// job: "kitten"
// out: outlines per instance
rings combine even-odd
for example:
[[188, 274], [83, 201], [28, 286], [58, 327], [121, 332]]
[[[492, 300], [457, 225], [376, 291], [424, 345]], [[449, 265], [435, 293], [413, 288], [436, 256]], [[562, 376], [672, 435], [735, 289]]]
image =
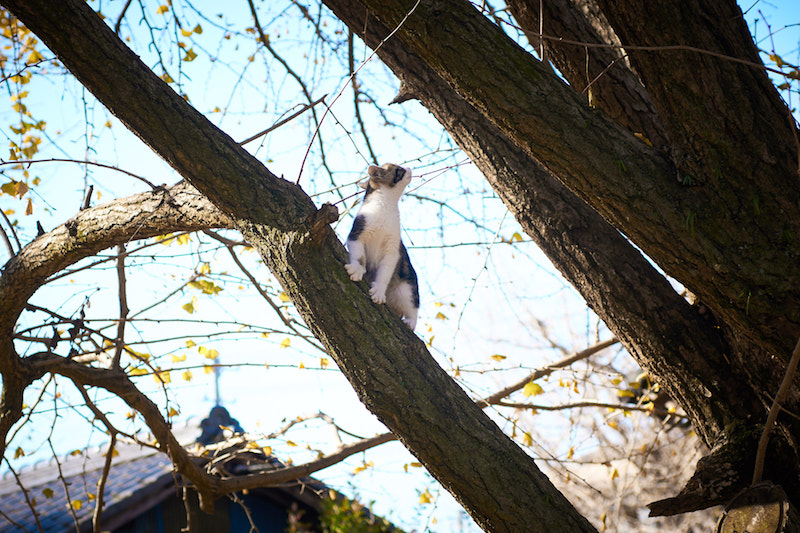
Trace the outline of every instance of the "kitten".
[[347, 240], [350, 262], [344, 266], [352, 281], [359, 281], [364, 277], [370, 284], [370, 295], [375, 303], [386, 303], [391, 310], [402, 318], [405, 324], [413, 330], [417, 321], [419, 302], [417, 277], [405, 247], [401, 241], [401, 232], [398, 202], [412, 175], [411, 170], [389, 163], [381, 167], [373, 166], [368, 167], [368, 179], [358, 184], [366, 190], [362, 204]]

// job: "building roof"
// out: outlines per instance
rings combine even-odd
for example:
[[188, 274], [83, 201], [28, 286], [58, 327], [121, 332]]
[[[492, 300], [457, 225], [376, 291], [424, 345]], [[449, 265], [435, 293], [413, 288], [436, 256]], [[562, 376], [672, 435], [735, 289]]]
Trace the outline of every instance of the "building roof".
[[[89, 449], [59, 458], [52, 458], [21, 469], [17, 472], [18, 480], [7, 470], [0, 479], [0, 533], [6, 533], [42, 530], [46, 532], [76, 531], [76, 520], [83, 530], [91, 530], [91, 522], [96, 503], [97, 483], [102, 474], [108, 445], [99, 448]], [[176, 479], [170, 459], [158, 450], [133, 443], [118, 441], [104, 491], [103, 530], [114, 529], [131, 517], [131, 510], [142, 513], [176, 492]], [[221, 440], [220, 425], [242, 431], [224, 408], [217, 405], [199, 427], [196, 422], [174, 431], [176, 438], [187, 445], [208, 444]], [[304, 479], [302, 484], [315, 490], [298, 490], [298, 486], [275, 489], [282, 492], [281, 501], [302, 501], [306, 506], [315, 507], [316, 493], [324, 489], [324, 485], [312, 479]], [[250, 472], [251, 463], [254, 458], [262, 470], [265, 463], [276, 469], [284, 465], [274, 457], [248, 453], [248, 459], [230, 465], [227, 471], [233, 475], [242, 475]], [[196, 439], [199, 428], [203, 432]]]

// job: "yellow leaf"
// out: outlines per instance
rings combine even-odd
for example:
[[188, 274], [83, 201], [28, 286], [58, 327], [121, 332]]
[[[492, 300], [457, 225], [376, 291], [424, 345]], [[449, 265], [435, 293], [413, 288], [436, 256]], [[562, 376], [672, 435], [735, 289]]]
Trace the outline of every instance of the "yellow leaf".
[[78, 449], [71, 451], [69, 455], [72, 456], [77, 456], [82, 455], [83, 452], [80, 450]]
[[197, 24], [192, 30], [194, 33], [201, 34], [203, 33], [203, 30], [200, 24]]
[[567, 455], [567, 459], [571, 459], [573, 457], [575, 449], [574, 450], [574, 446], [572, 446], [568, 451]]
[[73, 500], [70, 502], [70, 506], [76, 511], [81, 509], [82, 507], [82, 502], [83, 501], [75, 499], [77, 500]]
[[296, 447], [297, 445], [296, 443], [291, 440], [287, 440], [286, 443], [288, 446], [292, 447]]
[[179, 414], [179, 413], [174, 407], [170, 407], [169, 411], [168, 412], [168, 417], [172, 417], [180, 415]]
[[611, 419], [607, 421], [607, 425], [614, 429], [617, 429], [618, 425], [617, 421], [615, 419]]
[[290, 297], [284, 292], [283, 291], [278, 294], [278, 296], [279, 300], [284, 303], [286, 303], [290, 301]]
[[[116, 449], [118, 448], [113, 448], [111, 453], [113, 458], [119, 456], [119, 451]], [[102, 454], [104, 458], [106, 455], [107, 457], [107, 452], [106, 452]]]
[[262, 452], [266, 455], [271, 455], [272, 453], [272, 449], [270, 446], [266, 446], [262, 448]]
[[160, 76], [163, 81], [167, 83], [174, 83], [174, 79], [167, 73], [166, 72]]
[[523, 388], [523, 393], [526, 397], [535, 396], [544, 392], [542, 387], [538, 384], [534, 382], [528, 382]]
[[187, 340], [185, 343], [187, 347], [187, 348], [191, 348], [195, 346], [197, 344], [192, 340]]
[[190, 370], [187, 370], [182, 373], [182, 379], [188, 382], [189, 380], [190, 382], [193, 376]]
[[432, 501], [432, 496], [428, 490], [427, 489], [422, 493], [420, 494], [419, 501], [420, 504], [430, 504]]
[[205, 374], [209, 374], [214, 373], [214, 367], [210, 365], [205, 365], [203, 366]]
[[193, 314], [195, 310], [194, 304], [196, 303], [197, 299], [194, 295], [191, 299], [191, 301], [183, 305], [182, 308], [183, 309], [187, 312], [191, 314]]
[[183, 37], [188, 37], [192, 35], [192, 31], [181, 28], [181, 30], [180, 30]]
[[497, 354], [490, 356], [490, 358], [498, 362], [503, 360], [506, 359], [506, 356]]
[[202, 275], [208, 275], [211, 271], [210, 264], [207, 262], [203, 262], [200, 267], [199, 272]]
[[617, 390], [616, 392], [617, 396], [621, 398], [628, 397], [635, 397], [634, 393], [632, 391], [628, 390]]
[[197, 54], [192, 50], [194, 49], [190, 49], [188, 50], [187, 50], [186, 54], [183, 59], [183, 61], [188, 62], [190, 62], [197, 58]]
[[21, 199], [29, 190], [29, 188], [25, 182], [20, 181], [16, 183], [16, 195]]
[[264, 338], [268, 338], [270, 335], [270, 333], [268, 332], [262, 332], [261, 337]]
[[54, 492], [52, 489], [48, 488], [44, 488], [42, 491], [42, 492], [45, 497], [45, 498], [50, 499], [53, 497], [54, 493]]
[[610, 380], [613, 385], [618, 385], [620, 382], [621, 384], [622, 379], [621, 377], [617, 377]]
[[217, 358], [219, 354], [217, 350], [213, 349], [209, 349], [204, 355], [205, 358], [213, 360]]
[[614, 468], [611, 474], [611, 478], [612, 480], [617, 478], [618, 476], [619, 478], [619, 473], [617, 469], [618, 468]]
[[320, 360], [320, 364], [321, 368], [325, 369], [326, 368], [329, 366], [329, 361], [327, 358], [323, 358]]
[[290, 346], [291, 344], [291, 339], [288, 337], [281, 341], [280, 346], [282, 348], [286, 348]]
[[14, 455], [14, 459], [17, 459], [24, 456], [26, 455], [21, 447], [18, 447], [15, 451]]
[[89, 501], [94, 501], [96, 499], [96, 495], [92, 493], [88, 493], [87, 496]]
[[43, 60], [44, 59], [43, 57], [38, 51], [34, 50], [28, 57], [26, 61], [26, 63], [30, 65], [31, 64], [37, 63]]
[[531, 435], [527, 432], [526, 431], [523, 435], [523, 445], [526, 446], [530, 446], [533, 444], [533, 440]]
[[166, 384], [171, 382], [170, 374], [169, 371], [165, 371], [161, 372], [156, 372], [153, 376], [154, 381], [157, 383], [162, 383]]
[[30, 198], [28, 198], [25, 213], [25, 215], [31, 215], [33, 211], [33, 207], [32, 202]]
[[148, 374], [149, 372], [147, 369], [143, 368], [133, 368], [128, 371], [128, 375], [131, 376], [139, 376]]
[[192, 241], [189, 234], [182, 234], [177, 237], [177, 242], [179, 245], [183, 245], [187, 244]]
[[157, 9], [156, 13], [160, 15], [167, 13], [169, 10], [169, 6], [165, 4], [164, 5], [160, 5]]
[[446, 320], [448, 318], [441, 312], [437, 312], [437, 313], [435, 316], [436, 319], [442, 320]]
[[519, 232], [515, 232], [512, 236], [510, 240], [510, 242], [521, 242], [524, 240], [523, 239]]
[[16, 212], [15, 211], [14, 209], [7, 209], [9, 210], [5, 210], [2, 212], [6, 215], [12, 215]]
[[301, 362], [298, 367], [300, 369], [305, 369], [305, 367], [303, 363]]
[[171, 358], [171, 362], [173, 363], [177, 363], [185, 361], [187, 357], [186, 354], [183, 354], [179, 356], [177, 355], [172, 355]]

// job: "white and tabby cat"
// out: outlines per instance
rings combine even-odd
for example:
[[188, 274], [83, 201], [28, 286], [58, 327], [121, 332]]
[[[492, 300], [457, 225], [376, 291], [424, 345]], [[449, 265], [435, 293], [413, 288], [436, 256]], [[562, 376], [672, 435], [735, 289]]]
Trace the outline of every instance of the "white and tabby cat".
[[409, 169], [389, 163], [381, 167], [373, 166], [368, 167], [368, 179], [358, 185], [367, 190], [347, 240], [350, 262], [344, 266], [353, 282], [365, 278], [370, 285], [370, 295], [375, 303], [386, 303], [391, 310], [402, 318], [405, 324], [413, 330], [418, 319], [419, 296], [416, 272], [412, 266], [406, 249], [402, 242], [398, 201], [413, 175]]

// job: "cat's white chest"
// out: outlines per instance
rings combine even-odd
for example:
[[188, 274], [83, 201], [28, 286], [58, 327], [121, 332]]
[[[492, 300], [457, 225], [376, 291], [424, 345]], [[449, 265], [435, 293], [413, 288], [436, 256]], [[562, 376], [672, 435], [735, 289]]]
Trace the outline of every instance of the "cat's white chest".
[[400, 242], [400, 222], [399, 211], [396, 204], [392, 205], [377, 201], [366, 203], [359, 212], [359, 215], [364, 217], [364, 229], [359, 239], [364, 243], [367, 265], [375, 265], [388, 253], [397, 253]]

